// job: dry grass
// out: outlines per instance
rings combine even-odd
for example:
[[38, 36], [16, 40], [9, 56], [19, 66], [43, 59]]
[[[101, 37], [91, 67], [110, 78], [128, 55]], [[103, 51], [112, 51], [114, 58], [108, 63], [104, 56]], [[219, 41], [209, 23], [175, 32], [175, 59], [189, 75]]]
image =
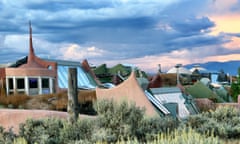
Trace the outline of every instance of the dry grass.
[[25, 103], [25, 108], [28, 109], [38, 109], [49, 110], [53, 110], [54, 108], [54, 107], [50, 100], [54, 98], [55, 96], [52, 94], [46, 94], [48, 95], [43, 95], [31, 96], [32, 98], [30, 100]]
[[31, 99], [31, 97], [26, 95], [12, 95], [8, 96], [2, 95], [0, 97], [0, 104], [5, 106], [6, 107], [10, 106], [14, 108], [23, 107], [24, 107], [25, 103], [29, 100]]
[[[2, 95], [0, 97], [0, 105], [11, 108], [21, 108], [19, 107], [26, 109], [37, 109], [50, 110], [67, 111], [68, 97], [67, 91], [63, 91], [63, 92], [55, 94], [38, 95], [34, 96], [20, 95], [12, 95], [8, 96]], [[81, 90], [80, 92], [79, 90], [78, 97], [79, 103], [84, 104], [87, 102], [96, 100], [96, 92], [92, 90]]]

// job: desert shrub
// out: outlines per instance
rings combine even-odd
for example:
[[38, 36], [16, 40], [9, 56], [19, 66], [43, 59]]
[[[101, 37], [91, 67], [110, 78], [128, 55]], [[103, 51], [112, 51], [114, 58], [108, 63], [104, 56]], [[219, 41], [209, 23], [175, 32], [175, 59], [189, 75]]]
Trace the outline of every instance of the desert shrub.
[[179, 121], [178, 121], [172, 117], [152, 117], [150, 118], [146, 118], [142, 120], [140, 125], [137, 129], [138, 133], [136, 136], [138, 139], [139, 140], [146, 142], [147, 141], [151, 141], [155, 139], [160, 133], [166, 133], [171, 132], [177, 129], [179, 125]]
[[37, 120], [29, 119], [24, 123], [19, 125], [19, 135], [20, 137], [24, 137], [28, 143], [33, 143], [44, 144], [48, 143], [55, 144], [61, 143], [60, 138], [60, 132], [63, 127], [63, 123], [60, 119], [52, 118], [48, 118], [50, 119]]
[[[174, 131], [166, 133], [161, 133], [157, 135], [154, 139], [150, 140], [147, 140], [146, 142], [143, 143], [149, 144], [220, 144], [224, 143], [217, 137], [216, 137], [212, 134], [210, 135], [200, 134], [194, 130], [190, 128], [185, 128], [183, 129], [175, 129]], [[142, 143], [144, 142], [142, 142], [135, 138], [136, 139], [128, 139], [127, 141], [123, 140], [120, 140], [115, 143], [117, 144], [137, 144]], [[104, 144], [107, 142], [99, 142], [99, 144]], [[80, 144], [80, 142], [78, 143]]]
[[[124, 101], [121, 103], [116, 103], [115, 101], [111, 100], [99, 100], [94, 106], [98, 114], [98, 118], [96, 119], [96, 123], [98, 127], [103, 128], [105, 128], [100, 130], [102, 130], [104, 135], [104, 139], [108, 142], [115, 142], [120, 139], [126, 139], [130, 137], [131, 138], [136, 136], [138, 132], [137, 131], [137, 127], [139, 127], [144, 116], [144, 114], [145, 110], [136, 106], [133, 102], [129, 104], [128, 102]], [[95, 139], [97, 138], [92, 138]]]
[[183, 128], [185, 129], [180, 129], [173, 131], [175, 132], [166, 133], [162, 133], [153, 141], [149, 143], [164, 144], [201, 144], [219, 144], [221, 143], [219, 139], [218, 138], [213, 136], [212, 134], [208, 135], [202, 134], [197, 133], [196, 131], [190, 128]]
[[88, 119], [84, 119], [82, 120], [78, 120], [76, 123], [72, 124], [65, 122], [63, 128], [64, 129], [61, 129], [60, 135], [61, 143], [70, 143], [74, 141], [81, 140], [81, 142], [84, 142], [91, 141], [91, 138], [93, 130], [94, 123], [93, 120]]
[[47, 118], [49, 119], [37, 120], [29, 119], [24, 123], [20, 125], [19, 130], [19, 137], [20, 137], [24, 138], [27, 142], [28, 143], [49, 144], [70, 143], [74, 141], [80, 141], [78, 140], [85, 141], [91, 141], [91, 138], [94, 124], [92, 120], [85, 119], [83, 120], [78, 120], [76, 123], [72, 124], [68, 123], [66, 120], [62, 120], [54, 118]]
[[12, 144], [15, 138], [17, 137], [14, 133], [11, 128], [9, 130], [5, 130], [1, 125], [0, 128], [0, 143], [3, 144], [3, 143], [6, 144]]
[[236, 108], [232, 107], [218, 107], [215, 111], [211, 111], [200, 114], [199, 115], [191, 116], [187, 119], [187, 125], [190, 126], [195, 129], [199, 132], [203, 134], [206, 133], [211, 133], [211, 132], [215, 135], [225, 139], [230, 138], [236, 139], [240, 137], [240, 110]]
[[15, 138], [13, 142], [13, 144], [28, 144], [25, 138], [21, 137], [17, 137], [19, 138]]

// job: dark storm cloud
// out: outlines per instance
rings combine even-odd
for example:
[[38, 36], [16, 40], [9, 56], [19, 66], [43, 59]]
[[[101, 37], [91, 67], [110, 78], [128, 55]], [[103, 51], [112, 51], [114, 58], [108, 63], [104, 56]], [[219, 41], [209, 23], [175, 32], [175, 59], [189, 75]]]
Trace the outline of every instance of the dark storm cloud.
[[220, 36], [216, 37], [218, 36], [201, 35], [196, 35], [194, 36], [186, 37], [182, 37], [178, 38], [168, 41], [166, 45], [168, 45], [170, 47], [185, 48], [200, 47], [202, 46], [222, 44], [223, 43], [228, 42], [228, 40], [225, 40], [224, 37]]
[[1, 54], [0, 55], [1, 56], [0, 60], [0, 64], [6, 63], [10, 63], [15, 62], [15, 60], [21, 59], [23, 57], [27, 55], [27, 53], [18, 52], [10, 50], [6, 50], [8, 51], [1, 49], [0, 50]]
[[95, 21], [88, 21], [82, 26], [87, 27], [96, 27], [103, 28], [101, 27], [114, 28], [132, 28], [138, 30], [149, 28], [152, 28], [156, 22], [157, 21], [150, 17], [130, 17], [126, 18], [115, 18], [103, 20]]
[[23, 32], [21, 28], [22, 27], [18, 25], [22, 23], [18, 22], [20, 23], [13, 22], [15, 21], [11, 21], [7, 20], [10, 18], [11, 20], [12, 16], [9, 15], [7, 16], [3, 14], [0, 14], [0, 16], [3, 16], [1, 17], [0, 18], [0, 34], [8, 33], [12, 34], [16, 33], [20, 34], [19, 33], [21, 34]]
[[[80, 44], [89, 42], [99, 42], [122, 43], [140, 43], [144, 42], [144, 39], [149, 39], [148, 35], [149, 35], [148, 29], [153, 29], [157, 21], [149, 17], [137, 17], [135, 18], [124, 18], [100, 20], [91, 20], [78, 23], [72, 23], [70, 24], [66, 22], [53, 22], [49, 24], [47, 23], [40, 23], [32, 24], [38, 29], [39, 29], [39, 33], [52, 33], [48, 34], [42, 36], [47, 36], [48, 40], [51, 40], [55, 42], [67, 41], [65, 42], [73, 41]], [[42, 28], [45, 31], [40, 31]]]
[[60, 11], [67, 8], [68, 9], [97, 9], [109, 7], [112, 7], [112, 4], [106, 1], [93, 1], [89, 0], [79, 1], [73, 0], [61, 1], [57, 1], [54, 0], [50, 1], [45, 1], [38, 3], [40, 2], [34, 2], [26, 3], [25, 6], [27, 9], [36, 10], [44, 10], [52, 12], [56, 11]]
[[192, 18], [188, 18], [176, 21], [171, 21], [171, 25], [174, 29], [182, 34], [182, 36], [197, 35], [202, 34], [203, 31], [207, 31], [210, 28], [214, 27], [215, 25], [212, 21], [208, 20], [210, 19], [206, 17], [199, 18], [191, 17]]

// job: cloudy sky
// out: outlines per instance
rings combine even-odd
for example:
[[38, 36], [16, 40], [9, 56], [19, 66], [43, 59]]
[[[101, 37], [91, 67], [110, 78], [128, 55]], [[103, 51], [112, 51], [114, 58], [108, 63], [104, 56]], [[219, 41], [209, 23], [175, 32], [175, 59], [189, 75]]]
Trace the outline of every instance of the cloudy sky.
[[171, 67], [179, 63], [183, 64], [198, 63], [202, 63], [210, 61], [217, 61], [240, 60], [240, 0], [0, 0], [0, 63], [5, 63], [12, 62], [28, 54], [28, 23], [31, 19], [33, 32], [33, 43], [36, 55], [46, 58], [80, 61], [87, 59], [89, 63], [97, 65], [105, 63], [110, 66], [120, 63], [126, 63], [133, 64], [146, 71], [153, 72], [157, 71], [157, 65], [161, 64], [163, 70], [167, 71]]

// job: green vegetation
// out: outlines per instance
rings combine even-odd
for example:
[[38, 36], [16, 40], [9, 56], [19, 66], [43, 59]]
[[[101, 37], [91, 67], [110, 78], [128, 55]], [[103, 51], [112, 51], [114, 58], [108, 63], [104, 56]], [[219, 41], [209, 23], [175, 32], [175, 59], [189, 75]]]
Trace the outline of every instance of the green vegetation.
[[206, 112], [199, 115], [191, 116], [187, 119], [187, 121], [186, 125], [191, 127], [197, 131], [198, 132], [203, 134], [210, 133], [212, 132], [213, 134], [222, 138], [229, 139], [239, 139], [240, 137], [240, 110], [236, 108], [232, 107], [228, 107], [226, 106], [224, 107], [220, 107], [218, 108], [214, 111]]
[[238, 96], [240, 93], [240, 67], [238, 70], [238, 76], [236, 81], [231, 84], [231, 95], [234, 101], [237, 101], [238, 97]]
[[56, 144], [60, 143], [64, 144], [99, 143], [148, 143], [153, 144], [157, 143], [170, 144], [183, 144], [187, 143], [191, 144], [200, 143], [216, 144], [232, 142], [236, 142], [240, 140], [240, 110], [233, 107], [220, 107], [213, 111], [206, 112], [198, 115], [191, 116], [187, 119], [183, 121], [179, 121], [170, 117], [145, 117], [144, 110], [131, 103], [123, 102], [119, 104], [112, 101], [104, 100], [96, 103], [94, 106], [98, 113], [98, 117], [91, 119], [81, 119], [73, 124], [68, 123], [66, 120], [53, 118], [38, 120], [29, 119], [19, 127], [19, 134], [14, 134], [11, 129], [5, 130], [0, 126], [0, 143], [19, 144], [37, 143], [40, 144]]
[[202, 83], [202, 82], [199, 81], [197, 82], [193, 85], [188, 87], [186, 87], [186, 91], [190, 94], [195, 98], [207, 98], [215, 102], [224, 102], [224, 100], [215, 93], [209, 88]]

